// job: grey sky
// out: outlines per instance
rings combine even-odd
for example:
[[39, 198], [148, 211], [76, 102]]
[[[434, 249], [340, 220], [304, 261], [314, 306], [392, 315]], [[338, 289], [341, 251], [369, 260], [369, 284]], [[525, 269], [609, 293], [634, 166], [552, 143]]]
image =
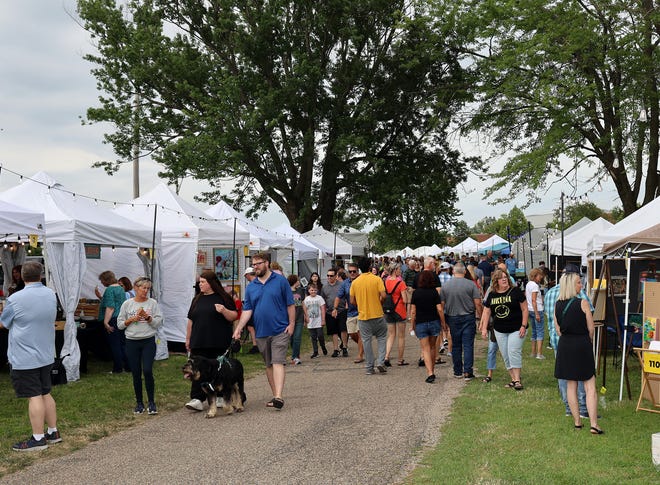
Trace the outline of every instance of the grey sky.
[[[0, 5], [0, 162], [5, 168], [29, 176], [41, 170], [46, 171], [68, 188], [78, 193], [113, 201], [129, 201], [132, 197], [132, 168], [125, 165], [114, 177], [107, 176], [103, 170], [90, 168], [93, 162], [102, 159], [115, 159], [111, 149], [102, 143], [105, 126], [82, 126], [80, 120], [88, 107], [97, 105], [96, 81], [90, 73], [91, 65], [82, 59], [85, 53], [92, 52], [94, 48], [88, 36], [69, 14], [75, 15], [76, 0], [3, 0]], [[459, 189], [462, 218], [471, 225], [486, 216], [498, 216], [509, 211], [515, 202], [520, 206], [523, 202], [514, 198], [510, 204], [496, 206], [481, 200], [482, 183], [470, 178], [467, 185]], [[557, 206], [561, 190], [568, 190], [565, 183], [556, 187], [544, 198], [544, 202], [525, 210], [526, 215], [551, 212]], [[151, 190], [159, 181], [157, 165], [147, 160], [141, 162], [141, 193]], [[591, 200], [607, 210], [618, 203], [611, 185], [602, 192], [596, 193]], [[209, 189], [206, 183], [186, 180], [180, 195], [191, 201], [196, 192]], [[19, 183], [19, 178], [3, 170], [0, 176], [0, 192]], [[283, 216], [270, 214], [259, 221], [266, 227], [274, 227], [285, 220]], [[475, 151], [471, 143], [457, 140], [455, 144], [463, 150]], [[577, 193], [585, 193], [586, 186]]]

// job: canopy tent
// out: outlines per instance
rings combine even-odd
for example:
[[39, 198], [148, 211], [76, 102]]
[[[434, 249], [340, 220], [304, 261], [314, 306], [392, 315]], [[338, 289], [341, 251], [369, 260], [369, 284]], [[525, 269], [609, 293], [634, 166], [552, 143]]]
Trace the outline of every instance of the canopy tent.
[[304, 237], [311, 241], [316, 245], [323, 248], [324, 252], [331, 254], [334, 256], [341, 255], [350, 257], [355, 256], [364, 256], [364, 243], [350, 242], [344, 237], [349, 237], [345, 234], [340, 232], [331, 232], [321, 227], [318, 227], [302, 234]]
[[45, 222], [44, 214], [0, 200], [0, 235], [4, 234], [4, 242], [11, 241], [16, 243], [20, 240], [22, 244], [18, 244], [7, 247], [3, 247], [0, 255], [4, 276], [3, 294], [7, 294], [8, 288], [12, 281], [12, 270], [14, 266], [22, 264], [25, 260], [25, 252], [23, 244], [27, 242], [30, 235], [43, 236], [44, 232]]
[[[597, 234], [605, 233], [614, 225], [601, 217], [595, 220], [575, 230], [568, 232], [564, 231], [564, 255], [571, 256], [581, 256], [583, 260], [581, 264], [586, 265], [586, 258], [588, 251], [588, 244], [593, 241]], [[549, 240], [549, 248], [550, 254], [559, 255], [562, 253], [561, 244], [561, 236]]]
[[468, 237], [460, 243], [452, 247], [450, 251], [451, 252], [463, 254], [472, 252], [476, 252], [479, 244], [477, 241], [470, 237]]
[[440, 251], [436, 251], [432, 246], [421, 246], [419, 247], [414, 249], [413, 251], [413, 255], [417, 257], [421, 257], [432, 256], [436, 255]]
[[[114, 212], [133, 221], [144, 224], [156, 224], [156, 228], [161, 231], [163, 244], [160, 258], [161, 270], [166, 277], [161, 280], [159, 304], [163, 313], [164, 323], [162, 328], [165, 339], [175, 342], [186, 342], [187, 313], [194, 294], [198, 246], [207, 246], [236, 249], [249, 243], [250, 234], [238, 227], [234, 231], [233, 220], [226, 224], [221, 221], [214, 220], [204, 212], [172, 192], [162, 181], [154, 189], [125, 205], [119, 206]], [[236, 277], [237, 283], [242, 280], [242, 272], [237, 268]]]
[[609, 244], [651, 227], [657, 223], [660, 210], [660, 196], [640, 208], [603, 232], [596, 234], [587, 245], [587, 253], [599, 253], [605, 245]]
[[0, 194], [0, 199], [25, 208], [38, 207], [43, 210], [45, 221], [45, 255], [51, 282], [55, 289], [66, 316], [63, 346], [61, 352], [68, 380], [74, 381], [79, 379], [80, 350], [77, 343], [74, 313], [78, 304], [82, 282], [86, 267], [85, 244], [93, 244], [105, 246], [160, 249], [160, 235], [150, 227], [135, 223], [97, 205], [90, 199], [78, 196], [67, 190], [45, 172], [40, 172], [18, 185]]
[[[626, 289], [624, 317], [624, 322], [628, 322], [629, 316], [630, 293], [631, 263], [631, 259], [655, 259], [660, 258], [660, 224], [656, 224], [636, 233], [603, 246], [602, 252], [607, 258], [614, 259], [625, 259], [627, 272], [626, 279]], [[619, 400], [622, 400], [625, 363], [627, 354], [624, 350], [622, 356], [619, 396]], [[623, 336], [622, 342], [627, 342], [627, 337], [628, 325], [624, 325]]]
[[505, 239], [496, 234], [495, 234], [490, 237], [479, 244], [479, 249], [487, 250], [491, 250], [495, 251], [494, 247], [502, 247], [505, 243], [508, 247], [509, 242]]

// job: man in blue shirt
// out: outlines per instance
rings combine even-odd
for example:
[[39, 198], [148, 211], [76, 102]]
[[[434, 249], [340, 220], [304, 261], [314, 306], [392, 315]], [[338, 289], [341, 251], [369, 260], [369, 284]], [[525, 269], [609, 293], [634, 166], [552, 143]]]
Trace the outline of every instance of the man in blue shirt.
[[338, 312], [346, 308], [347, 314], [347, 319], [346, 324], [348, 335], [358, 346], [358, 356], [353, 363], [360, 363], [364, 362], [364, 350], [358, 327], [358, 311], [357, 306], [350, 303], [350, 288], [352, 283], [359, 275], [358, 265], [355, 263], [350, 263], [347, 265], [349, 278], [343, 281], [333, 305], [333, 317]]
[[[29, 416], [32, 428], [32, 436], [26, 440], [13, 445], [12, 449], [16, 451], [33, 451], [46, 449], [48, 445], [62, 441], [57, 426], [56, 404], [51, 394], [51, 370], [55, 355], [55, 334], [56, 300], [54, 292], [41, 283], [42, 265], [35, 261], [28, 261], [22, 267], [21, 275], [26, 287], [8, 298], [0, 319], [0, 326], [9, 329], [8, 346], [8, 357], [11, 367], [10, 376], [17, 398], [28, 398]], [[48, 430], [44, 434], [44, 421], [48, 426]]]
[[265, 253], [258, 253], [252, 257], [252, 267], [257, 277], [247, 286], [242, 314], [233, 335], [233, 339], [240, 339], [242, 330], [252, 316], [253, 318], [257, 344], [265, 362], [267, 378], [274, 397], [265, 405], [280, 410], [284, 404], [282, 397], [285, 378], [285, 370], [286, 356], [290, 338], [294, 334], [295, 322], [295, 307], [292, 293], [287, 280], [281, 275], [270, 270], [270, 255]]
[[[559, 335], [557, 334], [554, 322], [554, 314], [555, 306], [559, 296], [560, 286], [561, 285], [557, 284], [550, 289], [546, 291], [544, 302], [544, 309], [547, 318], [550, 343], [555, 352], [556, 357]], [[586, 395], [583, 382], [578, 380], [578, 396], [579, 412], [581, 417], [588, 417], [586, 402]], [[558, 385], [562, 401], [564, 402], [567, 416], [571, 415], [567, 399], [567, 381], [563, 379], [558, 379]], [[574, 264], [568, 263], [564, 269], [564, 273], [573, 273], [580, 274], [579, 268]], [[594, 309], [586, 292], [582, 289], [578, 295], [579, 298], [584, 299], [588, 301], [592, 311]]]

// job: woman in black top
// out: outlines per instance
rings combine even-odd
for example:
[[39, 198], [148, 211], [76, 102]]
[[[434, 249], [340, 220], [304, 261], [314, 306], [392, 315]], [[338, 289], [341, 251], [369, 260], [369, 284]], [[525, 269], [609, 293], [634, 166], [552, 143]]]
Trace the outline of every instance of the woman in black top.
[[493, 317], [494, 331], [498, 346], [506, 367], [512, 379], [506, 386], [517, 390], [523, 390], [520, 377], [522, 365], [522, 350], [528, 325], [528, 310], [525, 295], [517, 286], [513, 286], [509, 275], [501, 269], [497, 269], [491, 274], [490, 291], [484, 302], [484, 309], [482, 313], [480, 328], [485, 329], [491, 316]]
[[555, 306], [554, 315], [555, 328], [559, 337], [555, 367], [555, 378], [567, 380], [567, 399], [574, 421], [575, 428], [581, 429], [582, 425], [579, 413], [577, 393], [578, 380], [583, 382], [586, 395], [586, 401], [592, 434], [603, 434], [597, 423], [597, 396], [595, 380], [595, 364], [592, 343], [594, 332], [594, 323], [588, 301], [577, 297], [582, 287], [580, 276], [575, 273], [566, 273], [561, 277], [559, 296]]
[[[186, 349], [192, 355], [196, 355], [214, 359], [224, 354], [230, 346], [233, 332], [233, 323], [237, 318], [238, 314], [233, 299], [222, 287], [214, 271], [208, 270], [202, 272], [199, 279], [200, 293], [194, 297], [188, 313], [188, 320], [186, 338]], [[192, 400], [186, 404], [187, 408], [199, 411], [203, 410], [202, 402], [207, 398], [198, 381], [192, 381], [190, 396]]]
[[426, 383], [433, 383], [436, 378], [434, 373], [435, 359], [437, 348], [437, 340], [441, 327], [445, 330], [447, 329], [438, 291], [436, 287], [437, 278], [433, 271], [424, 270], [420, 274], [417, 287], [412, 294], [410, 315], [412, 328], [419, 340], [427, 373]]

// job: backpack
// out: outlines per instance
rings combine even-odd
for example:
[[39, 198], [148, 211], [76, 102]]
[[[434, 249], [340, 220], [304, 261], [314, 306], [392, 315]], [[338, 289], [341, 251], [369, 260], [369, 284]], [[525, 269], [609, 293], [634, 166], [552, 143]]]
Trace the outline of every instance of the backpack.
[[395, 308], [398, 301], [395, 303], [392, 296], [398, 285], [402, 282], [398, 280], [391, 292], [386, 291], [386, 295], [382, 303], [383, 312], [387, 315], [391, 315], [395, 313]]

